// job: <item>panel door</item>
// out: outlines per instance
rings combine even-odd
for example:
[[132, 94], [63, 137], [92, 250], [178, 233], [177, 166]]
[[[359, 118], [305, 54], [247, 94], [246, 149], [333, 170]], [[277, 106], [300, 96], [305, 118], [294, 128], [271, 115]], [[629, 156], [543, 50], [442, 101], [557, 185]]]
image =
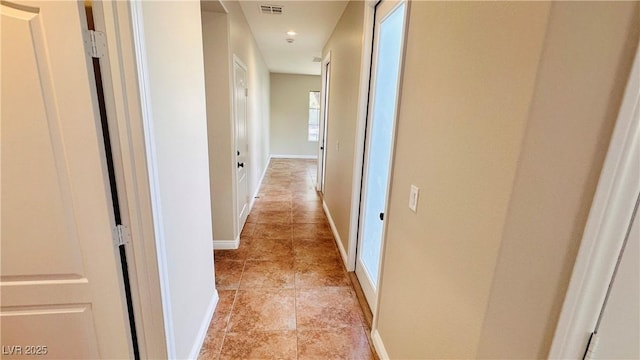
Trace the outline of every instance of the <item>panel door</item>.
[[247, 161], [248, 159], [247, 119], [247, 89], [246, 68], [236, 60], [234, 62], [234, 108], [235, 120], [236, 142], [236, 165], [237, 213], [239, 228], [238, 233], [241, 231], [247, 218], [249, 210], [248, 205], [249, 196], [247, 171], [248, 167]]
[[83, 34], [87, 26], [82, 1], [3, 1], [0, 6], [1, 26], [1, 78], [0, 167], [1, 237], [0, 313], [2, 358], [24, 358], [31, 354], [55, 358], [130, 358], [129, 330], [121, 285], [121, 274], [112, 235], [113, 217], [92, 67], [85, 49]]

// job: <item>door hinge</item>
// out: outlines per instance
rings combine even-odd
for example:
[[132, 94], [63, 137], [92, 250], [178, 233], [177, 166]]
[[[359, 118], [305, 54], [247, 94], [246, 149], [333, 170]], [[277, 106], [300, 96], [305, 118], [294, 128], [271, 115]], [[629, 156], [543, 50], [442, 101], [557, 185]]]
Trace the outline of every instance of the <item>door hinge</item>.
[[593, 332], [590, 337], [588, 343], [585, 353], [583, 357], [584, 360], [589, 360], [594, 359], [595, 352], [596, 352], [599, 340], [599, 337], [597, 333]]
[[243, 89], [245, 90], [245, 97], [248, 97], [248, 88]]
[[106, 55], [106, 51], [107, 47], [105, 33], [98, 31], [91, 30], [87, 30], [85, 33], [84, 40], [86, 47], [88, 55], [93, 58], [101, 58]]
[[129, 244], [130, 242], [130, 234], [127, 226], [123, 225], [117, 225], [114, 229], [114, 245], [117, 247], [123, 245]]

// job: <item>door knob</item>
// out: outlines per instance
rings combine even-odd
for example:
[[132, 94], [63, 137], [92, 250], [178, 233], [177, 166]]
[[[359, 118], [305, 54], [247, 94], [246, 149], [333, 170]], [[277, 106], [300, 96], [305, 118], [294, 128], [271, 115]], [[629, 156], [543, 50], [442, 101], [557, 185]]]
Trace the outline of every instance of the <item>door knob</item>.
[[383, 221], [384, 219], [384, 213], [381, 212], [379, 215], [380, 220]]
[[238, 168], [244, 167], [244, 163], [238, 162], [237, 165]]

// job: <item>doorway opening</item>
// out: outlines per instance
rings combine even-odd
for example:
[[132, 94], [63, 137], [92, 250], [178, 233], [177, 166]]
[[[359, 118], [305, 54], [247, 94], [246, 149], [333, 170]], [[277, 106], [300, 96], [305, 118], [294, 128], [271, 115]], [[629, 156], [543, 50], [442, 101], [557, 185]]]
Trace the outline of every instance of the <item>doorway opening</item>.
[[319, 137], [317, 181], [316, 189], [324, 195], [326, 164], [326, 151], [328, 127], [329, 98], [330, 86], [331, 60], [331, 55], [330, 51], [322, 62], [321, 73], [321, 110], [319, 130]]
[[235, 54], [233, 60], [233, 109], [235, 137], [236, 161], [236, 177], [235, 175], [236, 187], [237, 221], [238, 227], [237, 234], [241, 233], [249, 213], [248, 161], [248, 154], [249, 152], [247, 134], [247, 99], [248, 95], [247, 80], [247, 68]]
[[[97, 56], [92, 58], [93, 71], [96, 87], [96, 92], [99, 109], [100, 122], [107, 167], [109, 184], [116, 231], [119, 235], [118, 239], [123, 239], [123, 220], [118, 191], [112, 144], [107, 113], [100, 60]], [[136, 360], [140, 360], [140, 353], [135, 318], [129, 267], [127, 259], [127, 252], [124, 242], [119, 242], [117, 246], [120, 260], [121, 270], [127, 310], [133, 355]], [[96, 31], [93, 13], [93, 7], [91, 1], [85, 1], [85, 8], [88, 30], [92, 31]]]
[[369, 89], [369, 99], [366, 122], [364, 146], [364, 154], [360, 201], [355, 271], [370, 308], [374, 311], [377, 305], [378, 283], [382, 254], [382, 244], [385, 231], [387, 206], [389, 190], [398, 106], [407, 5], [404, 1], [394, 1], [384, 0], [377, 3], [374, 15], [374, 28]]

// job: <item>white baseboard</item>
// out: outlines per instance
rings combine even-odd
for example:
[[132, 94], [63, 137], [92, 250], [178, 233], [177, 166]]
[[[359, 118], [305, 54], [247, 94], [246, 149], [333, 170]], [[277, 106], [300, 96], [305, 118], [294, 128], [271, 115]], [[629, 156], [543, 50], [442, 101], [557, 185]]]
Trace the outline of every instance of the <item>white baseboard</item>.
[[240, 240], [240, 239], [239, 235], [235, 240], [213, 240], [213, 249], [216, 250], [233, 250], [238, 249]]
[[200, 326], [190, 353], [189, 359], [197, 359], [206, 337], [208, 329], [214, 314], [215, 309], [219, 299], [218, 292], [214, 288], [214, 293], [211, 299], [205, 315]]
[[270, 157], [273, 158], [292, 159], [317, 159], [317, 155], [302, 155], [282, 154], [271, 154]]
[[348, 268], [348, 257], [343, 245], [339, 234], [330, 212], [327, 206], [325, 201], [323, 199], [323, 209], [326, 215], [331, 228], [335, 239], [345, 267]]
[[377, 329], [376, 329], [372, 331], [371, 336], [374, 347], [377, 353], [379, 358], [382, 360], [386, 360], [390, 359], [390, 358], [385, 348], [379, 333]]
[[[235, 240], [213, 240], [213, 246], [214, 250], [233, 250], [238, 249], [240, 241], [240, 233]], [[255, 204], [255, 199], [259, 192], [263, 181], [265, 177], [272, 157], [270, 156], [268, 159], [256, 188], [254, 195], [250, 200], [249, 205], [249, 213]]]
[[249, 208], [249, 212], [252, 210], [255, 203], [255, 200], [259, 193], [263, 182], [270, 164], [272, 157], [270, 155], [263, 170], [263, 172], [257, 184], [257, 186], [252, 198], [250, 199]]

